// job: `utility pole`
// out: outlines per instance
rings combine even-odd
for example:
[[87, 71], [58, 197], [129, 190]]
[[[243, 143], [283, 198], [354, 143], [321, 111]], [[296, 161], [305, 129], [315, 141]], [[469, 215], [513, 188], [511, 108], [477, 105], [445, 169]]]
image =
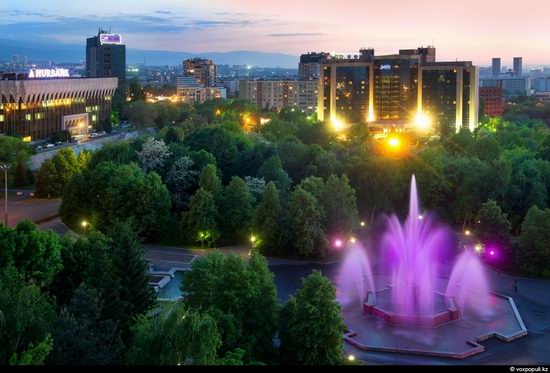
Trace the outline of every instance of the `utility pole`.
[[8, 172], [11, 166], [10, 164], [2, 164], [4, 165], [0, 165], [0, 168], [4, 171], [5, 179], [5, 226], [8, 227]]

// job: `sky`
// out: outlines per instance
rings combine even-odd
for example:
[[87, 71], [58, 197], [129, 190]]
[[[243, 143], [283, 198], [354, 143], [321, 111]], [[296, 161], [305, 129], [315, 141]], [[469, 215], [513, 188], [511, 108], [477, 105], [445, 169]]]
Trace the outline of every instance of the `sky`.
[[437, 49], [438, 60], [470, 60], [481, 65], [489, 65], [491, 57], [501, 57], [503, 65], [511, 67], [513, 57], [522, 55], [525, 64], [550, 64], [550, 42], [548, 38], [547, 23], [550, 18], [550, 0], [340, 0], [146, 0], [0, 0], [0, 38], [26, 40], [52, 39], [59, 43], [84, 44], [86, 37], [97, 33], [98, 26], [111, 29], [112, 33], [121, 33], [124, 43], [130, 48], [146, 50], [183, 51], [199, 53], [243, 50], [285, 53], [295, 55], [311, 51], [321, 51], [354, 54], [362, 47], [373, 47], [378, 55], [393, 53], [400, 49], [434, 44]]

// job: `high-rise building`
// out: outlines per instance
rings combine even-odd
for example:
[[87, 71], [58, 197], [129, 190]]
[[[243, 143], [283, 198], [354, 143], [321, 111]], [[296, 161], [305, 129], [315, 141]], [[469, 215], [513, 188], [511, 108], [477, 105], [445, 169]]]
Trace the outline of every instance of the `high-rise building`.
[[258, 108], [268, 110], [274, 110], [278, 111], [287, 107], [295, 107], [305, 113], [311, 113], [315, 111], [317, 106], [317, 91], [318, 85], [317, 81], [311, 80], [241, 80], [239, 83], [239, 97], [246, 99], [256, 104]]
[[501, 59], [499, 58], [493, 58], [492, 61], [492, 75], [493, 77], [497, 77], [500, 75], [501, 69]]
[[514, 57], [513, 62], [513, 68], [514, 76], [519, 77], [520, 77], [523, 75], [522, 66], [522, 57]]
[[299, 70], [299, 80], [318, 80], [320, 73], [320, 66], [331, 54], [324, 52], [319, 53], [313, 52], [308, 53], [300, 55]]
[[212, 60], [199, 58], [194, 58], [183, 61], [183, 70], [184, 76], [194, 78], [198, 84], [204, 87], [216, 87], [216, 78], [217, 70], [216, 66]]
[[479, 88], [480, 104], [483, 108], [483, 115], [491, 117], [501, 117], [504, 111], [504, 93], [503, 84], [502, 80], [492, 80], [493, 85], [486, 84], [486, 86]]
[[223, 87], [205, 87], [197, 82], [194, 77], [184, 76], [182, 77], [178, 77], [176, 86], [178, 99], [182, 102], [187, 103], [202, 103], [207, 100], [216, 99], [227, 99], [227, 90]]
[[384, 132], [396, 129], [403, 130], [415, 125], [419, 118], [429, 116], [439, 132], [445, 134], [466, 127], [473, 130], [477, 124], [478, 116], [478, 88], [479, 70], [469, 62], [435, 62], [435, 47], [400, 50], [398, 54], [375, 56], [373, 49], [363, 50], [360, 56], [349, 57], [339, 56], [331, 56], [321, 67], [318, 93], [318, 119], [356, 123], [368, 123], [371, 128]]
[[91, 78], [112, 77], [117, 77], [120, 85], [126, 80], [126, 50], [119, 34], [112, 34], [100, 29], [98, 35], [87, 39], [86, 52], [86, 76]]
[[503, 76], [499, 78], [488, 78], [480, 80], [480, 87], [493, 87], [497, 84], [502, 84], [503, 89], [505, 98], [509, 98], [514, 97], [525, 95], [529, 95], [531, 90], [531, 79], [527, 77], [519, 77]]

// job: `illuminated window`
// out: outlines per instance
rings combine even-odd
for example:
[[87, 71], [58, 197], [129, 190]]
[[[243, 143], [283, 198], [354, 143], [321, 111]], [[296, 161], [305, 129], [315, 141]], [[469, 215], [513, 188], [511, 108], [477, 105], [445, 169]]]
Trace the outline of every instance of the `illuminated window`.
[[0, 115], [0, 122], [4, 122], [4, 115]]
[[92, 115], [92, 120], [94, 123], [97, 119], [97, 116], [96, 115]]
[[33, 118], [32, 117], [31, 114], [26, 114], [25, 117], [26, 120], [29, 121]]

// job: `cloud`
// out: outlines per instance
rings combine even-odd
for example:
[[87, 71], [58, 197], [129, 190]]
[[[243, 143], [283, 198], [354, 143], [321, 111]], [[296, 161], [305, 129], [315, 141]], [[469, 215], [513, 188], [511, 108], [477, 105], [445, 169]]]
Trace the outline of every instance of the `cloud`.
[[322, 33], [276, 33], [272, 34], [268, 34], [269, 37], [291, 37], [310, 36], [318, 36], [325, 35]]

